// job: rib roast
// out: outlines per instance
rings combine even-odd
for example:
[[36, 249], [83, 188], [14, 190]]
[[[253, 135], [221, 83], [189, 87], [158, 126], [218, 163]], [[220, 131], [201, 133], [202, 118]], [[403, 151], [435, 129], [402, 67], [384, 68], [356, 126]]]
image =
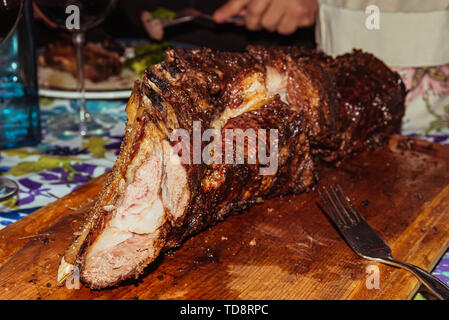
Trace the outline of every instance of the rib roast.
[[[148, 69], [142, 82], [137, 82], [126, 108], [127, 120], [125, 135], [117, 161], [108, 175], [108, 180], [90, 212], [84, 226], [66, 252], [61, 262], [58, 274], [60, 282], [77, 266], [83, 283], [92, 288], [102, 288], [118, 284], [125, 279], [138, 276], [162, 251], [179, 246], [185, 238], [212, 225], [232, 212], [238, 212], [268, 198], [307, 191], [314, 183], [317, 175], [313, 166], [319, 161], [336, 162], [354, 153], [382, 145], [390, 135], [399, 129], [404, 111], [405, 89], [400, 77], [371, 54], [355, 51], [334, 59], [322, 53], [293, 47], [264, 47], [252, 46], [242, 53], [216, 52], [209, 49], [172, 49], [167, 51], [165, 61]], [[201, 131], [212, 128], [223, 135], [214, 137], [222, 147], [226, 147], [225, 134], [228, 129], [276, 130], [277, 136], [264, 135], [265, 142], [275, 139], [277, 150], [270, 150], [272, 145], [263, 152], [277, 151], [276, 170], [268, 174], [260, 174], [260, 169], [268, 166], [258, 158], [251, 162], [248, 145], [252, 143], [249, 137], [244, 140], [243, 150], [232, 149], [232, 157], [242, 151], [247, 161], [243, 163], [226, 163], [223, 155], [217, 154], [211, 163], [195, 162], [191, 153], [184, 159], [184, 151], [194, 148], [194, 138], [184, 144], [170, 135], [182, 128], [191, 138], [197, 128]], [[201, 140], [201, 148], [207, 143]]]

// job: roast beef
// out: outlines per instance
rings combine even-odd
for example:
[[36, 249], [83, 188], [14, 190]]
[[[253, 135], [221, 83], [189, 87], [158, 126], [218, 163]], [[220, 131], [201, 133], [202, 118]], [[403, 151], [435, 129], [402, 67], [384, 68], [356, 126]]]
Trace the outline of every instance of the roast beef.
[[383, 144], [391, 134], [399, 130], [404, 110], [405, 87], [399, 75], [391, 70], [381, 61], [370, 54], [357, 50], [333, 59], [322, 52], [294, 47], [274, 47], [248, 46], [248, 52], [260, 63], [265, 65], [268, 89], [280, 95], [291, 107], [304, 111], [308, 121], [307, 130], [313, 154], [320, 160], [331, 161], [338, 161], [356, 152], [377, 147]]
[[[390, 134], [398, 130], [404, 110], [404, 88], [399, 76], [371, 55], [358, 51], [333, 59], [318, 52], [288, 47], [267, 48], [253, 47], [244, 53], [215, 52], [209, 49], [184, 50], [178, 49], [167, 51], [165, 61], [148, 69], [142, 82], [137, 82], [126, 108], [128, 118], [120, 154], [108, 177], [108, 181], [91, 211], [83, 228], [65, 254], [57, 274], [60, 281], [77, 267], [83, 282], [91, 288], [102, 288], [115, 285], [128, 278], [136, 276], [163, 251], [180, 245], [185, 238], [213, 225], [232, 212], [238, 212], [268, 198], [307, 191], [315, 181], [314, 163], [321, 160], [338, 161], [353, 153], [382, 144]], [[214, 133], [206, 138], [194, 139], [205, 132]], [[227, 134], [239, 132], [242, 136]]]

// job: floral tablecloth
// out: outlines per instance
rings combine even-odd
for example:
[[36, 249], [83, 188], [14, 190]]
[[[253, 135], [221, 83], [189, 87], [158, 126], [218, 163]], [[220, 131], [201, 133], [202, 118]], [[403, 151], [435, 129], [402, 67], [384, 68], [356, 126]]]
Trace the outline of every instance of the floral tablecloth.
[[[41, 116], [43, 128], [43, 139], [40, 145], [33, 147], [5, 150], [0, 150], [0, 175], [14, 179], [19, 185], [20, 189], [18, 198], [13, 198], [0, 204], [0, 229], [5, 227], [43, 206], [69, 193], [93, 178], [101, 175], [112, 167], [118, 154], [126, 120], [125, 107], [126, 101], [100, 101], [92, 100], [87, 102], [87, 107], [94, 117], [107, 120], [112, 127], [107, 135], [87, 138], [73, 137], [69, 138], [49, 133], [46, 129], [45, 122], [50, 118], [66, 112], [73, 112], [74, 101], [49, 99], [41, 98]], [[446, 254], [435, 269], [434, 274], [449, 284], [449, 253]], [[423, 138], [440, 143], [449, 144], [449, 132], [443, 130], [439, 132], [421, 136]], [[404, 134], [411, 135], [418, 135], [418, 132], [408, 130]]]
[[124, 130], [126, 118], [125, 109], [126, 101], [87, 101], [87, 107], [93, 116], [100, 119], [104, 118], [109, 121], [108, 125], [112, 127], [106, 135], [99, 137], [67, 137], [50, 133], [46, 129], [45, 123], [50, 118], [68, 112], [73, 112], [74, 106], [74, 101], [49, 99], [41, 98], [41, 108], [42, 130], [43, 136], [42, 143], [35, 147], [0, 150], [0, 174], [16, 181], [19, 186], [19, 196], [0, 203], [0, 229], [41, 207], [69, 193], [93, 178], [98, 177], [112, 167], [118, 154]]

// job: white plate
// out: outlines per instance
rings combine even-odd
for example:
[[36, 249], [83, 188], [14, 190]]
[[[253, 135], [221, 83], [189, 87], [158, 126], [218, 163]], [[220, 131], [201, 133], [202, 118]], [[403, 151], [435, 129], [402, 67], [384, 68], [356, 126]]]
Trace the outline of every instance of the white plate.
[[[40, 96], [52, 98], [73, 99], [77, 99], [81, 98], [80, 93], [69, 88], [76, 86], [76, 79], [69, 73], [43, 67], [39, 67], [38, 72], [39, 88], [38, 92]], [[86, 86], [85, 99], [127, 99], [130, 97], [135, 80], [138, 80], [138, 76], [128, 69], [124, 69], [121, 75], [113, 77], [105, 81], [95, 84], [86, 79]], [[150, 43], [148, 41], [140, 39], [120, 39], [119, 42], [126, 46], [133, 46]], [[171, 47], [193, 48], [197, 47], [189, 44], [174, 42], [170, 42]], [[63, 84], [62, 88], [56, 88], [43, 85], [47, 81], [49, 77], [54, 79], [50, 82]], [[114, 87], [118, 87], [116, 90]]]
[[[107, 99], [105, 100], [114, 99], [126, 99], [130, 97], [132, 90], [119, 90], [115, 91], [88, 91], [84, 94], [86, 99]], [[77, 99], [81, 98], [80, 92], [72, 91], [61, 90], [47, 89], [39, 89], [38, 92], [40, 96], [45, 97], [53, 98], [72, 99]]]

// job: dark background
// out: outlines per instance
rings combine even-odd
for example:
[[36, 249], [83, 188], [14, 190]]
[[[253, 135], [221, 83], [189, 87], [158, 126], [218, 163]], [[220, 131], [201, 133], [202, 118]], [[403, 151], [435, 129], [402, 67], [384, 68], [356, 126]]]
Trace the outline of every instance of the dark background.
[[[242, 27], [229, 24], [217, 25], [209, 21], [202, 21], [201, 20], [167, 28], [164, 40], [182, 42], [223, 50], [242, 51], [247, 44], [280, 45], [300, 45], [310, 47], [314, 47], [314, 27], [301, 29], [289, 36], [285, 36], [265, 31], [251, 32]], [[119, 0], [114, 10], [100, 26], [87, 32], [87, 37], [93, 39], [103, 38], [108, 35], [117, 38], [144, 38], [149, 39], [140, 21], [140, 11], [145, 10], [151, 11], [159, 7], [167, 8], [176, 11], [188, 7], [192, 7], [211, 14], [226, 1], [224, 0], [179, 0], [175, 1], [149, 0]], [[36, 42], [38, 47], [44, 46], [48, 43], [60, 38], [70, 42], [70, 33], [49, 28], [41, 21], [36, 21]]]

